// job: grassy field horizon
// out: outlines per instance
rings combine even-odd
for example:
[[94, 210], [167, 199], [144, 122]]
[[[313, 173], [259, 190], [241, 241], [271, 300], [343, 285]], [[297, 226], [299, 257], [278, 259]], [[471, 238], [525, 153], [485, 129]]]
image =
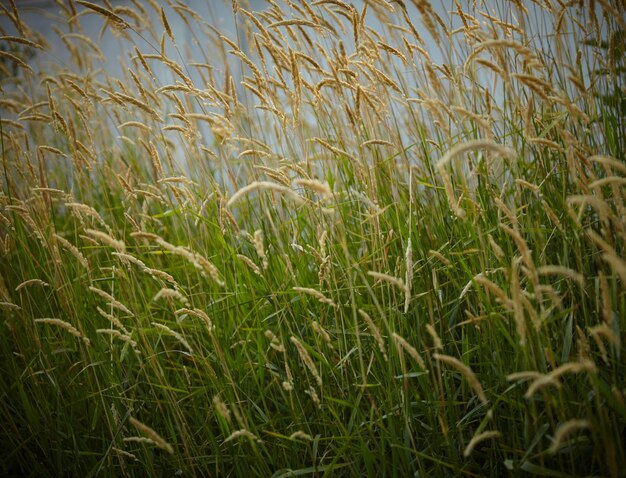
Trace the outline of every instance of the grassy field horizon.
[[[0, 6], [0, 136], [2, 152], [0, 210], [0, 476], [470, 476], [626, 476], [626, 121], [626, 4], [623, 0], [571, 1], [412, 1], [275, 0], [253, 10], [244, 0], [222, 1], [216, 9], [233, 19], [234, 32], [182, 2], [59, 0], [46, 15], [69, 60], [28, 21], [35, 13], [14, 0]], [[111, 67], [102, 50], [104, 38], [118, 41], [119, 66]]]

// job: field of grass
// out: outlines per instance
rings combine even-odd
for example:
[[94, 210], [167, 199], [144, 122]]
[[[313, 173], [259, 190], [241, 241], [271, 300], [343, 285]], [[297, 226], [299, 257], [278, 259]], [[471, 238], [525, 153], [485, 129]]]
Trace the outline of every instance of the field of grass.
[[[626, 1], [449, 1], [435, 8], [426, 1], [275, 0], [258, 12], [237, 0], [215, 7], [238, 21], [237, 33], [221, 31], [181, 2], [132, 1], [122, 7], [115, 2], [57, 1], [59, 31], [72, 63], [57, 62], [45, 39], [27, 24], [19, 1], [0, 6], [8, 27], [0, 34], [0, 134], [2, 150], [0, 210], [0, 476], [550, 476], [626, 476], [626, 23]], [[81, 23], [98, 18], [104, 34], [118, 36], [123, 64], [119, 75], [108, 72], [99, 52], [98, 32], [85, 32]], [[197, 45], [193, 59], [174, 25], [184, 25]]]

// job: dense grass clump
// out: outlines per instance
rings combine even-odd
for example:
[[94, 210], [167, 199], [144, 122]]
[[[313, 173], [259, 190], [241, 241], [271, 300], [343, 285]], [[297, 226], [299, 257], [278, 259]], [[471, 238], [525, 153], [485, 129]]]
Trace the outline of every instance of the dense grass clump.
[[[179, 2], [96, 3], [58, 0], [54, 20], [70, 57], [63, 63], [26, 19], [33, 16], [16, 2], [2, 8], [0, 96], [2, 158], [0, 204], [0, 474], [27, 476], [626, 476], [626, 216], [625, 105], [626, 5], [623, 1], [571, 2], [443, 2], [367, 0], [272, 1], [256, 12], [243, 1], [226, 2], [218, 9], [237, 20], [236, 36]], [[97, 35], [82, 26], [98, 19], [102, 38], [117, 38], [123, 65], [115, 70], [102, 58]]]

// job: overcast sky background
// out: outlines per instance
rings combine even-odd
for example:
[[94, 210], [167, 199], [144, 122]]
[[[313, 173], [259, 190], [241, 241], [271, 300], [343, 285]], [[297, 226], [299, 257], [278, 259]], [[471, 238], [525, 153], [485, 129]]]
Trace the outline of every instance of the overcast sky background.
[[[69, 52], [55, 32], [54, 27], [61, 28], [65, 27], [65, 19], [60, 16], [60, 7], [50, 0], [16, 0], [23, 21], [33, 29], [43, 35], [49, 42], [51, 47], [41, 65], [42, 69], [55, 63], [71, 66]], [[106, 57], [106, 62], [102, 64], [112, 73], [119, 73], [118, 67], [120, 58], [125, 61], [133, 46], [114, 37], [109, 28], [101, 39], [99, 35], [103, 20], [98, 14], [88, 14], [81, 17], [81, 23], [84, 33], [96, 41]], [[236, 25], [230, 1], [218, 0], [187, 0], [183, 2], [199, 14], [209, 23], [232, 38], [236, 37]], [[202, 56], [198, 48], [193, 42], [192, 33], [173, 11], [167, 7], [166, 2], [157, 2], [164, 4], [178, 47], [191, 49], [192, 57], [199, 60]], [[454, 8], [452, 0], [431, 1], [436, 11], [453, 29], [462, 26], [458, 15], [450, 15], [448, 10]], [[485, 10], [497, 16], [512, 15], [514, 10], [505, 7], [510, 0], [492, 0], [484, 2]], [[525, 4], [531, 12], [530, 16], [543, 24], [543, 31], [551, 30], [546, 22], [550, 21], [532, 0], [526, 0]], [[142, 2], [150, 16], [149, 21], [156, 26], [157, 31], [162, 30], [160, 17], [146, 2]], [[142, 52], [149, 53], [152, 46], [136, 35], [131, 33], [133, 40]], [[268, 7], [266, 0], [248, 0], [251, 10], [262, 10]], [[4, 15], [0, 20], [0, 26], [9, 34], [14, 34], [14, 28]], [[413, 9], [408, 9], [416, 26], [422, 25], [418, 13]], [[133, 7], [132, 2], [124, 0], [111, 0], [112, 5]], [[368, 24], [377, 29], [377, 22], [371, 12], [368, 16]], [[437, 58], [436, 50], [432, 48], [430, 52], [435, 62], [441, 62], [444, 58]], [[363, 2], [359, 0], [352, 3], [361, 10]], [[461, 5], [472, 4], [475, 0], [462, 0]], [[7, 0], [0, 0], [3, 5], [7, 5]], [[82, 10], [82, 6], [77, 7]]]
[[[16, 0], [22, 20], [32, 29], [42, 35], [49, 43], [49, 49], [40, 53], [31, 65], [45, 72], [52, 72], [55, 66], [62, 65], [63, 69], [75, 70], [70, 52], [56, 32], [55, 27], [67, 32], [66, 20], [57, 4], [48, 0]], [[103, 23], [102, 16], [91, 12], [80, 17], [82, 32], [94, 40], [103, 52], [105, 59], [96, 63], [97, 67], [106, 70], [107, 76], [123, 79], [125, 74], [122, 68], [128, 68], [130, 55], [134, 54], [133, 46], [137, 46], [142, 53], [158, 53], [158, 42], [130, 31], [131, 43], [115, 36], [110, 27], [100, 36]], [[194, 40], [193, 33], [165, 2], [157, 2], [164, 4], [176, 41], [178, 52], [168, 40], [166, 54], [184, 67], [188, 65], [188, 57], [199, 63], [206, 62], [213, 65], [217, 75], [225, 70], [221, 58], [204, 58], [208, 48], [206, 37], [201, 37], [198, 45]], [[208, 23], [233, 40], [237, 39], [237, 27], [230, 0], [186, 0], [185, 3]], [[550, 52], [550, 36], [542, 36], [540, 32], [552, 32], [554, 18], [548, 15], [531, 0], [525, 0], [525, 4], [530, 11], [528, 23], [537, 25], [541, 38], [536, 38], [545, 45], [545, 51]], [[495, 16], [516, 23], [513, 17], [515, 13], [510, 0], [484, 0], [482, 9]], [[431, 1], [437, 12], [453, 30], [463, 25], [458, 15], [450, 15], [448, 9], [455, 9], [453, 0]], [[157, 61], [151, 61], [151, 66], [160, 85], [175, 83], [177, 79], [168, 69]], [[154, 26], [159, 35], [163, 32], [160, 16], [147, 2], [141, 2], [150, 17], [148, 21]], [[241, 74], [242, 62], [233, 56], [230, 61], [230, 70], [236, 81]], [[16, 35], [15, 29], [6, 16], [1, 16], [0, 24], [5, 34]], [[265, 10], [270, 5], [264, 0], [249, 0], [249, 10]], [[434, 62], [441, 64], [444, 60], [439, 49], [426, 47]], [[367, 24], [377, 30], [382, 28], [370, 10], [367, 17]], [[417, 28], [423, 28], [420, 16], [413, 7], [409, 11]], [[124, 0], [111, 0], [112, 5], [133, 7], [132, 2]], [[501, 85], [494, 84], [492, 94], [497, 101], [501, 96]], [[476, 0], [461, 0], [460, 5], [470, 7]], [[187, 71], [194, 81], [200, 80], [191, 67]], [[363, 0], [351, 2], [360, 10], [363, 5]], [[347, 49], [352, 37], [349, 31], [346, 37]], [[413, 72], [407, 70], [407, 78], [414, 78]], [[80, 12], [85, 10], [83, 6], [76, 5]], [[80, 46], [79, 40], [72, 40], [75, 45]], [[428, 42], [427, 33], [420, 31]], [[6, 0], [0, 0], [1, 5], [7, 5]], [[571, 44], [573, 52], [579, 46]], [[240, 43], [245, 52], [245, 45]]]

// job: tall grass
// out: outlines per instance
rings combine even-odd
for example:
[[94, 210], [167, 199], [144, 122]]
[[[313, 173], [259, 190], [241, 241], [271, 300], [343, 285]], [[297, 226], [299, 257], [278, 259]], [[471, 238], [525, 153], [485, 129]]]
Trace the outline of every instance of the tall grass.
[[[24, 22], [19, 2], [1, 8], [10, 27], [2, 32], [0, 252], [0, 413], [0, 474], [28, 476], [346, 476], [624, 476], [626, 465], [626, 254], [624, 124], [623, 120], [625, 2], [456, 2], [447, 15], [427, 2], [368, 1], [355, 6], [340, 0], [269, 2], [262, 11], [251, 11], [243, 0], [223, 4], [240, 24], [234, 39], [181, 3], [132, 2], [133, 7], [73, 0], [58, 3], [63, 25], [59, 32], [72, 56], [72, 65], [38, 66], [52, 54], [44, 39]], [[80, 26], [91, 15], [120, 38], [125, 63], [119, 78], [103, 69], [98, 45]], [[176, 28], [181, 20], [202, 49], [203, 57], [187, 58]]]

